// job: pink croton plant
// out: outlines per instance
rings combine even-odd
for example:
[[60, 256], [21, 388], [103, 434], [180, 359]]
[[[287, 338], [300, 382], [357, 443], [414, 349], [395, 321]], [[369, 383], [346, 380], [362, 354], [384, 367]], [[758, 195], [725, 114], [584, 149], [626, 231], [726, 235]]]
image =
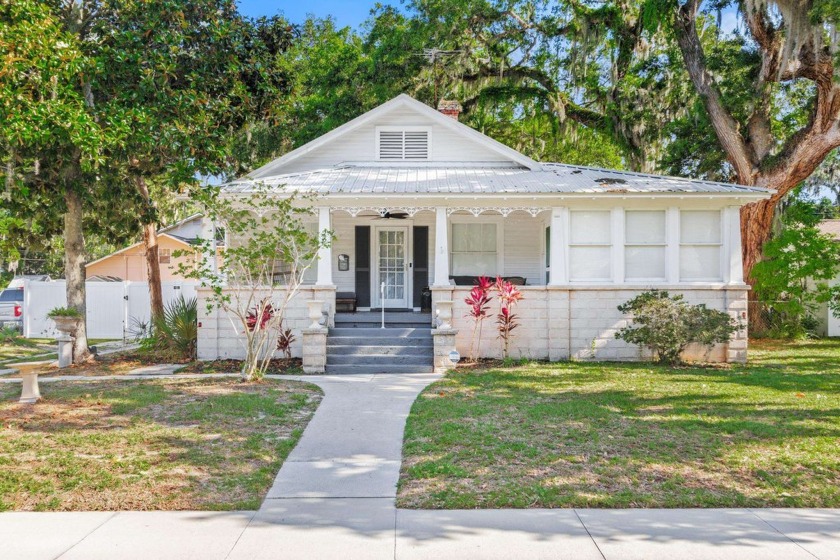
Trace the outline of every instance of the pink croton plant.
[[502, 342], [502, 351], [504, 359], [508, 357], [512, 331], [519, 326], [517, 315], [513, 313], [513, 306], [523, 298], [523, 295], [516, 286], [498, 276], [493, 288], [498, 292], [500, 303], [500, 311], [497, 316], [497, 324], [500, 338]]
[[493, 281], [488, 277], [482, 276], [478, 278], [478, 284], [473, 287], [465, 301], [468, 306], [468, 312], [467, 317], [472, 318], [474, 325], [472, 339], [472, 343], [470, 349], [470, 361], [475, 361], [477, 352], [480, 345], [482, 322], [489, 316], [490, 302], [492, 298], [490, 291], [494, 285]]

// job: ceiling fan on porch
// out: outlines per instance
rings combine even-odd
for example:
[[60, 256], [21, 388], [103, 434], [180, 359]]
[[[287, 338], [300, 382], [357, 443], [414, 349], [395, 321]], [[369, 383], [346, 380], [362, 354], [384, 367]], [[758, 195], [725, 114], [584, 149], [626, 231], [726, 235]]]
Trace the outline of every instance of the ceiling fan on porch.
[[373, 220], [390, 220], [394, 219], [399, 220], [407, 219], [409, 217], [408, 213], [404, 212], [397, 211], [393, 212], [389, 211], [382, 211], [379, 216], [373, 217]]

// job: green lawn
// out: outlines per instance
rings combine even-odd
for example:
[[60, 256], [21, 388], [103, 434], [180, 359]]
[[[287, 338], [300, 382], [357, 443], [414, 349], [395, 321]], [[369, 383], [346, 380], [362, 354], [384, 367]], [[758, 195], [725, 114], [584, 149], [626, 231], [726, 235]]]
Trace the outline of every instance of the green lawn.
[[[41, 361], [42, 360], [57, 359], [57, 343], [55, 339], [47, 338], [25, 338], [24, 337], [6, 337], [0, 340], [0, 366], [29, 360], [30, 359]], [[94, 345], [113, 341], [116, 339], [89, 339], [89, 344]]]
[[42, 383], [43, 400], [35, 405], [17, 405], [20, 385], [0, 385], [0, 510], [114, 510], [257, 509], [286, 456], [297, 442], [321, 398], [321, 391], [313, 385], [286, 381], [268, 381], [258, 384], [245, 384], [233, 379], [193, 379], [129, 381]]
[[19, 337], [0, 340], [0, 366], [13, 362], [22, 361], [37, 356], [56, 352], [55, 341], [51, 339], [27, 339]]
[[587, 507], [840, 507], [840, 339], [793, 343], [753, 342], [748, 366], [673, 369], [645, 364], [589, 363], [537, 363], [453, 373], [426, 389], [414, 405], [407, 424], [398, 506], [414, 508]]

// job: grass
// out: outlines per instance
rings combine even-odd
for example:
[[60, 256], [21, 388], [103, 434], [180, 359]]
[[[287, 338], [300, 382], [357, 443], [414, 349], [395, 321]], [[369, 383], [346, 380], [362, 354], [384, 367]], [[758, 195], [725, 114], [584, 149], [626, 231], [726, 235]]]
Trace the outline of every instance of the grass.
[[[0, 366], [30, 360], [46, 360], [57, 359], [56, 351], [57, 347], [56, 340], [48, 338], [36, 338], [8, 337], [0, 340]], [[89, 344], [94, 345], [112, 341], [114, 339], [89, 339]]]
[[414, 405], [407, 426], [397, 505], [410, 508], [651, 507], [840, 507], [840, 339], [789, 343], [756, 340], [750, 349], [750, 362], [747, 366], [669, 368], [647, 364], [589, 363], [538, 363], [455, 372], [427, 388]]
[[43, 400], [35, 405], [18, 405], [19, 385], [0, 385], [0, 510], [49, 511], [110, 510], [225, 510], [257, 508], [286, 456], [293, 448], [322, 397], [319, 388], [304, 383], [267, 381], [259, 384], [245, 384], [229, 379], [142, 380], [138, 381], [59, 382], [42, 385]]
[[13, 362], [25, 360], [29, 358], [55, 352], [55, 341], [51, 339], [28, 339], [20, 337], [9, 337], [0, 341], [0, 365]]

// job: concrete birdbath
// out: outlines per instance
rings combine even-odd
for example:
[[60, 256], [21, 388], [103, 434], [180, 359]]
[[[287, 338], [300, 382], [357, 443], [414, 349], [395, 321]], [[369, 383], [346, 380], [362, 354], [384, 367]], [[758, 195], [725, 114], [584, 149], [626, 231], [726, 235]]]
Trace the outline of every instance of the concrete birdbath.
[[48, 317], [54, 321], [56, 328], [61, 334], [57, 339], [58, 345], [58, 362], [59, 368], [69, 367], [73, 363], [72, 348], [72, 335], [74, 335], [82, 319], [78, 312], [73, 309], [63, 308], [56, 308], [48, 313]]
[[41, 397], [38, 381], [38, 376], [37, 369], [44, 366], [43, 362], [15, 364], [13, 367], [19, 371], [22, 379], [22, 393], [19, 402], [23, 404], [35, 404]]

